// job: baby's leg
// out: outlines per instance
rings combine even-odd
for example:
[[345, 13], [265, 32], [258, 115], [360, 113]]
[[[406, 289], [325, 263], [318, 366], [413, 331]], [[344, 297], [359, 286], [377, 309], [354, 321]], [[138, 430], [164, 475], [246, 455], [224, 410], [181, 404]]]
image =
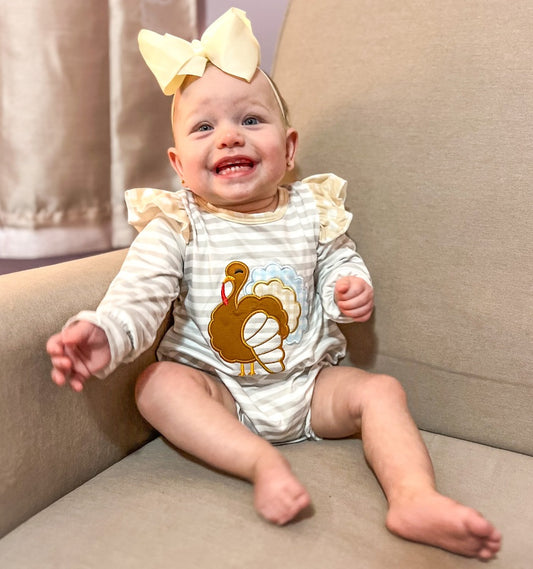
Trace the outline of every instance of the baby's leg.
[[254, 483], [254, 503], [257, 511], [269, 521], [279, 524], [287, 523], [310, 503], [309, 494], [292, 473], [289, 465], [279, 451], [266, 441], [252, 433], [237, 419], [235, 402], [227, 389], [219, 382], [210, 376], [192, 368], [171, 362], [162, 362], [151, 365], [139, 378], [136, 389], [137, 405], [142, 415], [175, 446], [193, 455], [214, 467]]
[[409, 413], [404, 392], [400, 385], [394, 378], [371, 374], [349, 367], [326, 368], [317, 379], [311, 410], [312, 426], [317, 435], [326, 438], [340, 438], [361, 433], [365, 455], [383, 488], [389, 503], [387, 526], [390, 531], [407, 539], [432, 545], [467, 556], [489, 559], [495, 556], [501, 545], [501, 535], [492, 525], [474, 510], [457, 503], [437, 492], [432, 464], [419, 432]]

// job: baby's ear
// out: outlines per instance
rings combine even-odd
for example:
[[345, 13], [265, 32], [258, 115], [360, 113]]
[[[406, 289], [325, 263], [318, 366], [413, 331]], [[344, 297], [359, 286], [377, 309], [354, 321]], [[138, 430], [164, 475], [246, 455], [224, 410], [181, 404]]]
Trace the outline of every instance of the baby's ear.
[[176, 172], [181, 179], [182, 177], [182, 171], [183, 173], [181, 162], [178, 155], [175, 147], [172, 147], [168, 149], [167, 153], [172, 167]]
[[294, 128], [290, 128], [287, 130], [286, 141], [286, 154], [287, 166], [288, 170], [292, 170], [294, 167], [294, 160], [298, 144], [298, 132]]

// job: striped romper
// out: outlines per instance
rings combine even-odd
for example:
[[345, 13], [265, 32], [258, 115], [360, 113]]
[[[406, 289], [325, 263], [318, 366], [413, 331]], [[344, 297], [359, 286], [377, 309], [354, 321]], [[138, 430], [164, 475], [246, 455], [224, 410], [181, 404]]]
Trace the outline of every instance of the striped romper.
[[342, 276], [358, 276], [370, 283], [369, 273], [354, 244], [345, 234], [352, 217], [344, 208], [346, 182], [330, 173], [311, 177], [279, 188], [279, 202], [276, 211], [254, 214], [243, 214], [217, 208], [203, 201], [188, 190], [173, 192], [149, 189], [137, 189], [126, 192], [130, 221], [140, 232], [130, 249], [123, 266], [95, 312], [84, 311], [74, 318], [88, 320], [105, 329], [111, 348], [112, 362], [97, 375], [104, 377], [121, 363], [133, 360], [153, 343], [157, 331], [169, 308], [173, 305], [173, 323], [160, 344], [157, 353], [159, 360], [179, 362], [207, 372], [220, 380], [234, 396], [240, 420], [251, 430], [273, 443], [292, 442], [315, 437], [310, 424], [310, 408], [315, 378], [323, 367], [336, 364], [345, 355], [345, 340], [335, 322], [351, 321], [341, 314], [334, 301], [334, 284]]

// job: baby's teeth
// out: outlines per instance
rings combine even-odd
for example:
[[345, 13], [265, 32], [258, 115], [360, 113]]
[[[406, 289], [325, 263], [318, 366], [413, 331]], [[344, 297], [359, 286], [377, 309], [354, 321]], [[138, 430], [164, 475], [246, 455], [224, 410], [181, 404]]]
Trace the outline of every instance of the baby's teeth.
[[222, 173], [233, 173], [243, 168], [247, 168], [249, 166], [243, 165], [234, 165], [236, 166], [231, 166], [223, 169], [221, 172]]

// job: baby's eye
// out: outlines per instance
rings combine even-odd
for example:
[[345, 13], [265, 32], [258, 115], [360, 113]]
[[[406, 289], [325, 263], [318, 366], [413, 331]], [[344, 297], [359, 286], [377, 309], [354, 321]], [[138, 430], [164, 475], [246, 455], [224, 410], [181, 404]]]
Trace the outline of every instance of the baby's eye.
[[212, 127], [208, 124], [205, 123], [201, 124], [195, 129], [199, 132], [206, 132], [212, 129]]
[[251, 126], [259, 124], [259, 119], [256, 117], [254, 117], [250, 116], [252, 117], [246, 117], [243, 121], [243, 125], [247, 126]]

